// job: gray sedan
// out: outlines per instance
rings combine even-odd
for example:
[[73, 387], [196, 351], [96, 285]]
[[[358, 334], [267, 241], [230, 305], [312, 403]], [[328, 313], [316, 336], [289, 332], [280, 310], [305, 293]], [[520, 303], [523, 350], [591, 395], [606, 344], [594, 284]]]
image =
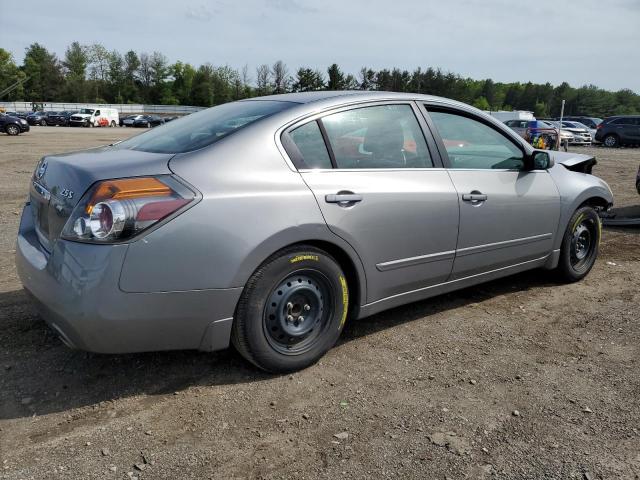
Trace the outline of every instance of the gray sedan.
[[553, 270], [565, 281], [578, 281], [588, 274], [597, 258], [601, 226], [597, 211], [609, 208], [614, 200], [608, 185], [590, 173], [596, 159], [591, 156], [534, 150], [512, 130], [475, 108], [442, 98], [381, 92], [312, 92], [251, 99], [210, 108], [113, 145], [80, 152], [45, 156], [36, 167], [19, 229], [16, 258], [20, 278], [46, 320], [68, 346], [97, 352], [114, 353], [177, 349], [219, 350], [233, 344], [245, 358], [266, 371], [293, 371], [311, 365], [335, 344], [346, 323], [390, 308], [534, 268]]

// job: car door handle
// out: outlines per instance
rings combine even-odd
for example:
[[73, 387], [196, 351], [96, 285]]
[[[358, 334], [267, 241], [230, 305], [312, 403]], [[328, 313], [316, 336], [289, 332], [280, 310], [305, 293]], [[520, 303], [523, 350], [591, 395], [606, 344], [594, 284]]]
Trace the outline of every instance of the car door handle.
[[477, 193], [473, 192], [474, 193], [467, 194], [463, 194], [462, 197], [463, 201], [477, 202], [486, 201], [488, 197], [486, 194]]
[[351, 192], [349, 193], [340, 193], [334, 194], [328, 194], [325, 196], [325, 200], [327, 203], [350, 204], [354, 203], [361, 202], [363, 199], [362, 195], [356, 194]]

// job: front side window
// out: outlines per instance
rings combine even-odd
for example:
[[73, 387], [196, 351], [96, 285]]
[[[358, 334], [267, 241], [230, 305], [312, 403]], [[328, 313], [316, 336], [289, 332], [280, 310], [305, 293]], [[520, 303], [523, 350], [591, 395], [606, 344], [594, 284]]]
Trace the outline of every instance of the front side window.
[[522, 150], [513, 142], [504, 135], [484, 123], [468, 117], [454, 113], [438, 111], [430, 111], [429, 114], [443, 142], [448, 155], [451, 168], [476, 169], [521, 169], [524, 165], [524, 155]]
[[358, 108], [333, 114], [322, 118], [329, 142], [334, 155], [337, 168], [346, 169], [396, 168], [428, 168], [434, 166], [421, 128], [410, 105], [399, 104]]

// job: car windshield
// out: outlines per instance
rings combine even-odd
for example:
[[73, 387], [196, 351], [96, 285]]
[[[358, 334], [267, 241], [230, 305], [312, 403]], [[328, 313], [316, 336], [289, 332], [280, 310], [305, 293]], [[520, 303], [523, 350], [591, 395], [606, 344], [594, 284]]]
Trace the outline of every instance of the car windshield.
[[92, 114], [94, 113], [94, 109], [81, 109], [80, 112], [82, 114]]
[[263, 118], [292, 107], [295, 103], [281, 101], [262, 100], [235, 102], [221, 105], [198, 112], [156, 128], [138, 136], [133, 137], [116, 145], [116, 148], [136, 150], [158, 153], [181, 153], [196, 150], [212, 144], [243, 127]]

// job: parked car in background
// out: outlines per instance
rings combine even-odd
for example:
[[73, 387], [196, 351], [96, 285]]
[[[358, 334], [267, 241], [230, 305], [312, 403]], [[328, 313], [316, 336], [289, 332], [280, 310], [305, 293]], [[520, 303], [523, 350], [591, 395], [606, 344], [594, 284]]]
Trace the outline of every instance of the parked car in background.
[[[532, 136], [542, 136], [546, 145], [555, 144], [558, 131], [558, 127], [541, 120], [510, 120], [503, 123], [529, 142]], [[560, 129], [560, 135], [561, 141], [565, 146], [572, 141], [574, 137], [572, 133], [564, 129]]]
[[127, 127], [132, 127], [135, 120], [142, 117], [144, 115], [140, 114], [132, 114], [134, 115], [129, 115], [120, 118], [120, 126]]
[[[581, 116], [564, 116], [563, 120], [573, 121], [577, 121], [583, 124], [592, 129], [596, 129], [599, 124], [603, 121], [602, 119], [597, 117]], [[555, 119], [559, 121], [559, 118]]]
[[60, 112], [51, 112], [47, 115], [46, 119], [47, 125], [52, 126], [69, 126], [70, 117], [78, 112], [62, 111]]
[[11, 136], [18, 135], [21, 133], [28, 132], [30, 129], [28, 122], [24, 119], [19, 118], [15, 116], [4, 113], [0, 113], [0, 132], [6, 133], [6, 134]]
[[586, 125], [581, 123], [582, 122], [574, 121], [569, 121], [563, 120], [562, 125], [566, 128], [576, 128], [583, 129], [589, 132], [591, 139], [592, 142], [595, 141], [595, 134], [597, 130], [596, 128], [591, 128]]
[[46, 126], [47, 122], [46, 118], [47, 116], [47, 112], [39, 111], [30, 113], [26, 118], [29, 125], [35, 125]]
[[588, 128], [584, 127], [579, 127], [575, 126], [563, 121], [561, 125], [559, 121], [546, 121], [550, 124], [557, 128], [561, 128], [566, 131], [570, 132], [573, 136], [573, 139], [568, 139], [569, 145], [591, 145], [592, 141], [591, 133], [590, 133]]
[[162, 117], [155, 115], [142, 115], [138, 118], [133, 121], [133, 127], [144, 127], [149, 128], [164, 124], [164, 120]]
[[597, 260], [601, 229], [598, 211], [608, 209], [614, 198], [607, 184], [590, 173], [596, 159], [588, 155], [536, 150], [501, 122], [470, 106], [444, 98], [384, 92], [309, 92], [264, 97], [220, 105], [103, 148], [43, 157], [35, 168], [17, 236], [16, 265], [21, 281], [45, 319], [68, 346], [97, 352], [112, 353], [180, 349], [220, 350], [232, 343], [247, 360], [269, 372], [289, 372], [314, 364], [337, 342], [349, 316], [354, 321], [387, 309], [531, 269], [555, 270], [567, 283], [583, 280]]
[[602, 123], [598, 125], [595, 139], [601, 142], [608, 147], [617, 147], [623, 145], [640, 145], [640, 115], [626, 115], [624, 116], [614, 116], [605, 118]]
[[97, 109], [86, 108], [75, 114], [70, 117], [70, 126], [97, 127], [116, 127], [119, 123], [119, 114], [117, 109], [101, 107]]

